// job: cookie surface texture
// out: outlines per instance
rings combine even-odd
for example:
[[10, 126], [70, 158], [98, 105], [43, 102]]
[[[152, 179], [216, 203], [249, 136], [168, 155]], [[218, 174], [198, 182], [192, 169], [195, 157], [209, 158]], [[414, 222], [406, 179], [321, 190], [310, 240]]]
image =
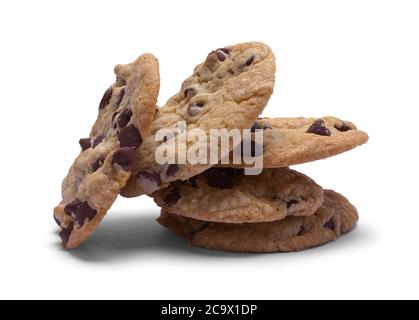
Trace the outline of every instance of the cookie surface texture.
[[212, 168], [204, 173], [185, 182], [175, 182], [170, 187], [160, 190], [153, 194], [156, 203], [166, 212], [200, 220], [224, 223], [265, 222], [280, 220], [290, 216], [308, 216], [314, 214], [323, 203], [323, 189], [311, 179], [304, 175], [288, 168], [266, 169], [259, 176], [243, 176], [243, 170], [237, 169]]
[[[325, 117], [321, 118], [266, 118], [258, 120], [253, 126], [264, 130], [263, 143], [263, 167], [268, 168], [286, 167], [290, 166], [328, 158], [353, 149], [367, 142], [369, 138], [365, 132], [358, 130], [354, 124], [348, 121], [343, 121], [334, 117]], [[240, 152], [240, 150], [233, 150], [230, 156], [229, 164], [218, 165], [224, 167], [243, 168], [247, 166], [244, 163], [238, 164], [233, 163], [233, 152]]]
[[308, 217], [290, 217], [280, 221], [266, 223], [232, 224], [211, 223], [169, 214], [163, 212], [158, 220], [160, 224], [189, 240], [192, 245], [208, 249], [246, 253], [258, 253], [289, 252], [298, 251], [321, 245], [334, 240], [353, 229], [358, 220], [358, 213], [354, 206], [343, 196], [333, 191], [325, 190], [323, 206], [313, 215]]
[[[168, 144], [179, 141], [181, 133], [197, 129], [203, 130], [209, 142], [211, 134], [210, 129], [249, 129], [263, 110], [272, 94], [275, 81], [275, 58], [270, 48], [264, 44], [256, 42], [250, 42], [218, 49], [210, 53], [204, 62], [196, 67], [194, 73], [184, 81], [179, 92], [171, 98], [158, 112], [152, 126], [152, 136], [145, 140], [143, 146], [137, 150], [137, 160], [131, 177], [121, 194], [127, 197], [131, 197], [151, 193], [166, 186], [171, 182], [177, 180], [186, 180], [206, 170], [214, 165], [208, 162], [200, 163], [180, 162], [178, 157], [180, 153], [177, 148], [176, 152], [175, 163], [168, 163], [158, 164], [156, 160], [156, 149], [164, 143]], [[156, 135], [162, 128], [170, 131], [174, 136], [166, 139], [156, 141]], [[216, 160], [226, 156], [234, 146], [233, 142], [225, 154], [220, 152]], [[186, 148], [188, 151], [194, 141], [186, 141]], [[185, 127], [181, 128], [179, 123], [184, 123]]]

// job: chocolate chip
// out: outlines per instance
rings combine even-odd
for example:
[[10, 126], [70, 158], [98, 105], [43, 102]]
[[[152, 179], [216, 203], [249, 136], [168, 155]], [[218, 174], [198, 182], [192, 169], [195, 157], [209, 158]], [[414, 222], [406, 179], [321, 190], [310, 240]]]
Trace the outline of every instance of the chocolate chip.
[[217, 59], [221, 62], [225, 61], [226, 60], [226, 56], [224, 52], [220, 50], [216, 50], [215, 53], [217, 57]]
[[[263, 130], [272, 129], [272, 127], [271, 126], [266, 124], [262, 126], [260, 123], [256, 122], [252, 125], [252, 126], [250, 130], [252, 131], [250, 132], [255, 132], [257, 130]], [[259, 120], [261, 120], [260, 118]]]
[[118, 95], [116, 102], [116, 105], [119, 106], [125, 94], [126, 90], [125, 88], [122, 88], [119, 94]]
[[76, 212], [79, 208], [81, 204], [82, 203], [78, 200], [75, 200], [69, 203], [64, 207], [64, 211], [67, 215], [71, 215]]
[[128, 108], [121, 112], [117, 119], [117, 125], [119, 129], [126, 127], [131, 119], [132, 115], [133, 114], [131, 109], [129, 108]]
[[229, 55], [231, 51], [229, 50], [231, 49], [225, 48], [220, 48], [217, 50], [220, 50], [226, 54], [227, 55]]
[[101, 135], [99, 136], [94, 139], [93, 138], [92, 147], [93, 148], [97, 147], [102, 141], [103, 141], [104, 137], [105, 136]]
[[86, 202], [82, 202], [75, 212], [72, 213], [73, 218], [75, 218], [79, 226], [82, 227], [87, 219], [91, 220], [96, 216], [97, 212], [95, 209], [91, 208], [89, 204], [85, 201]]
[[185, 181], [185, 184], [188, 185], [189, 185], [194, 188], [197, 188], [197, 182], [195, 177], [193, 177]]
[[131, 147], [135, 148], [139, 147], [142, 143], [143, 141], [141, 136], [136, 127], [132, 124], [131, 124], [121, 130], [118, 137], [120, 144], [121, 147]]
[[302, 236], [306, 231], [303, 225], [300, 227], [300, 229], [297, 235], [298, 236]]
[[331, 219], [324, 224], [324, 228], [327, 228], [333, 230], [335, 229], [335, 225], [333, 221], [333, 219]]
[[229, 189], [233, 188], [233, 182], [232, 178], [235, 173], [229, 169], [226, 170], [221, 168], [212, 168], [214, 169], [210, 169], [207, 173], [207, 183], [210, 187], [214, 188], [223, 189]]
[[220, 48], [215, 51], [215, 52], [217, 59], [221, 62], [225, 61], [227, 57], [230, 53], [230, 50], [226, 48]]
[[299, 203], [299, 201], [297, 200], [291, 200], [287, 202], [287, 209], [289, 209], [294, 205]]
[[254, 61], [255, 57], [253, 56], [250, 57], [250, 58], [246, 60], [245, 64], [248, 68]]
[[164, 203], [169, 207], [174, 205], [177, 204], [177, 203], [181, 197], [180, 188], [177, 186], [173, 187], [169, 191], [164, 198]]
[[179, 166], [176, 164], [170, 164], [167, 169], [166, 174], [166, 176], [170, 177], [174, 177], [178, 171], [179, 170]]
[[161, 184], [161, 179], [159, 174], [153, 170], [143, 170], [138, 173], [138, 179], [145, 179], [157, 184], [157, 186], [160, 186]]
[[113, 90], [111, 86], [110, 88], [107, 89], [102, 98], [100, 102], [99, 109], [99, 111], [105, 108], [109, 103], [110, 99], [111, 99]]
[[327, 129], [323, 120], [322, 119], [318, 119], [313, 123], [307, 131], [307, 133], [318, 134], [316, 135], [326, 136], [330, 136], [331, 134], [331, 132]]
[[250, 130], [252, 131], [250, 132], [255, 132], [257, 130], [263, 130], [263, 127], [257, 122], [255, 122], [252, 126]]
[[197, 90], [196, 89], [192, 87], [189, 87], [184, 90], [184, 96], [185, 98], [189, 98], [189, 99], [196, 95], [197, 94]]
[[90, 138], [83, 138], [79, 140], [79, 143], [81, 147], [82, 151], [84, 151], [90, 148], [91, 148], [92, 139]]
[[341, 122], [343, 123], [339, 126], [336, 124], [334, 127], [338, 130], [342, 132], [346, 132], [352, 130], [353, 130], [349, 125], [344, 122]]
[[68, 242], [70, 237], [73, 230], [73, 223], [71, 223], [68, 227], [62, 230], [59, 234], [60, 238], [61, 238], [64, 245], [67, 245]]
[[65, 206], [64, 210], [66, 214], [70, 215], [75, 219], [76, 219], [81, 228], [84, 224], [86, 217], [90, 220], [94, 218], [97, 212], [95, 209], [91, 208], [87, 202], [88, 201], [82, 202], [78, 200], [74, 200]]
[[53, 215], [54, 221], [55, 221], [57, 225], [61, 227], [61, 222], [54, 216], [56, 215]]
[[201, 110], [205, 105], [205, 103], [203, 102], [191, 102], [188, 106], [188, 114], [192, 117], [198, 116], [201, 112]]
[[115, 163], [119, 165], [126, 171], [131, 170], [135, 162], [135, 149], [134, 149], [130, 147], [126, 147], [118, 150], [114, 152], [112, 159], [112, 164], [116, 164]]
[[105, 161], [105, 157], [101, 157], [97, 159], [92, 165], [92, 172], [96, 172], [103, 164]]
[[[263, 155], [263, 146], [253, 140], [251, 140], [250, 143], [250, 156], [253, 157], [259, 157]], [[244, 157], [244, 145], [242, 142], [241, 147], [241, 155], [243, 159]], [[249, 157], [249, 155], [246, 155], [246, 157]]]

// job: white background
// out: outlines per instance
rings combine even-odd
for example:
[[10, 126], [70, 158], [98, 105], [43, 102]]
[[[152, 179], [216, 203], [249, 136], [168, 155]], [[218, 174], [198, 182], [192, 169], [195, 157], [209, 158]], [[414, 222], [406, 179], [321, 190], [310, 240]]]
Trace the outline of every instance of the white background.
[[[419, 32], [419, 6], [417, 1], [165, 1], [18, 1], [0, 3], [0, 75], [2, 123], [0, 127], [2, 140], [1, 169], [0, 298], [139, 298], [154, 299], [215, 298], [248, 299], [313, 298], [419, 298], [418, 184]], [[159, 105], [179, 89], [181, 83], [213, 48], [250, 40], [264, 41], [272, 47], [277, 57], [277, 83], [274, 94], [264, 114], [268, 116], [315, 116], [334, 115], [354, 122], [372, 137], [367, 145], [337, 157], [297, 167], [320, 184], [343, 193], [358, 207], [361, 218], [358, 229], [338, 241], [316, 249], [293, 254], [241, 255], [214, 252], [193, 248], [155, 223], [159, 210], [150, 198], [119, 199], [93, 237], [80, 249], [70, 252], [61, 250], [51, 210], [60, 201], [60, 183], [79, 150], [78, 139], [87, 135], [96, 116], [98, 103], [104, 91], [114, 81], [113, 66], [118, 63], [128, 63], [145, 51], [154, 53], [160, 60], [162, 84]]]

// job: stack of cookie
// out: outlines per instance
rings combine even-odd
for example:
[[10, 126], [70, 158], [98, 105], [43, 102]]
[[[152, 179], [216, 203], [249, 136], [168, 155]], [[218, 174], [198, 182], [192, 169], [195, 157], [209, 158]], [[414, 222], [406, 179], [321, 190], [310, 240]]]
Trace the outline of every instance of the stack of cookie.
[[[265, 252], [299, 250], [331, 240], [348, 231], [357, 222], [357, 212], [345, 198], [331, 191], [325, 191], [309, 178], [286, 167], [292, 165], [324, 158], [349, 150], [366, 142], [369, 137], [350, 123], [331, 117], [320, 119], [259, 119], [273, 91], [276, 67], [274, 54], [267, 45], [255, 41], [221, 48], [211, 52], [202, 63], [195, 67], [193, 74], [182, 83], [180, 90], [162, 108], [155, 108], [160, 86], [159, 66], [156, 58], [150, 54], [144, 54], [131, 64], [115, 67], [116, 81], [106, 91], [99, 104], [99, 114], [88, 137], [79, 140], [81, 149], [62, 185], [62, 199], [54, 210], [54, 219], [61, 229], [60, 234], [64, 248], [71, 249], [80, 246], [97, 227], [119, 194], [125, 197], [134, 197], [146, 194], [153, 196], [162, 209], [160, 223], [190, 240], [192, 244], [212, 249], [251, 252]], [[244, 176], [244, 164], [214, 167], [214, 161], [199, 164], [179, 161], [184, 148], [173, 148], [173, 161], [162, 162], [155, 159], [160, 147], [173, 143], [176, 147], [185, 133], [198, 128], [209, 138], [213, 129], [246, 130], [250, 128], [264, 130], [263, 158], [265, 170], [259, 176]], [[228, 158], [230, 152], [242, 143], [236, 141], [226, 150], [221, 147], [222, 142], [218, 140], [217, 160]], [[194, 143], [189, 140], [185, 140], [186, 151]], [[168, 134], [162, 136], [162, 130]]]
[[322, 244], [336, 239], [341, 235], [351, 230], [358, 220], [357, 211], [344, 196], [330, 190], [325, 190], [308, 177], [296, 171], [289, 169], [288, 166], [325, 158], [344, 152], [364, 143], [368, 140], [367, 134], [357, 130], [354, 124], [330, 117], [320, 119], [294, 118], [262, 119], [255, 125], [264, 129], [264, 171], [258, 176], [245, 176], [241, 165], [228, 168], [213, 168], [185, 182], [176, 181], [168, 188], [160, 190], [153, 195], [156, 202], [162, 209], [159, 223], [190, 241], [193, 245], [209, 249], [239, 252], [284, 252], [301, 250]]

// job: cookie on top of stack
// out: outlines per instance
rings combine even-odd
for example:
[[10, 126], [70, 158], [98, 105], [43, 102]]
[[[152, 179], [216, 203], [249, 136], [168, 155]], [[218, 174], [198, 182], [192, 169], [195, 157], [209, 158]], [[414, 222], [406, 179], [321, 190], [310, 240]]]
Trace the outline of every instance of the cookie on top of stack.
[[[194, 245], [210, 249], [244, 252], [271, 252], [300, 250], [333, 240], [351, 229], [358, 219], [356, 209], [342, 196], [332, 191], [324, 190], [309, 178], [288, 168], [288, 166], [330, 157], [349, 150], [366, 142], [369, 137], [351, 123], [330, 117], [320, 119], [298, 118], [258, 119], [273, 92], [276, 68], [274, 55], [267, 45], [255, 41], [221, 48], [211, 52], [206, 58], [183, 83], [180, 90], [163, 107], [155, 109], [160, 84], [158, 62], [151, 54], [145, 54], [129, 65], [118, 65], [115, 69], [116, 81], [105, 93], [100, 103], [98, 117], [88, 138], [80, 139], [81, 151], [62, 184], [62, 200], [54, 210], [54, 217], [61, 230], [60, 234], [63, 246], [69, 249], [78, 247], [91, 235], [112, 205], [119, 193], [125, 197], [133, 197], [145, 194], [151, 195], [162, 209], [159, 223], [186, 238]], [[244, 176], [245, 163], [232, 165], [156, 163], [156, 151], [163, 144], [181, 139], [180, 135], [184, 130], [202, 129], [209, 137], [211, 129], [242, 129], [263, 128], [263, 159], [264, 169], [259, 176]], [[233, 155], [241, 145], [241, 141], [233, 141], [229, 149], [217, 154], [219, 161]], [[169, 129], [174, 135], [161, 141], [157, 137], [161, 129]], [[181, 151], [175, 148], [175, 160]], [[178, 127], [181, 122], [186, 123], [184, 128]]]

